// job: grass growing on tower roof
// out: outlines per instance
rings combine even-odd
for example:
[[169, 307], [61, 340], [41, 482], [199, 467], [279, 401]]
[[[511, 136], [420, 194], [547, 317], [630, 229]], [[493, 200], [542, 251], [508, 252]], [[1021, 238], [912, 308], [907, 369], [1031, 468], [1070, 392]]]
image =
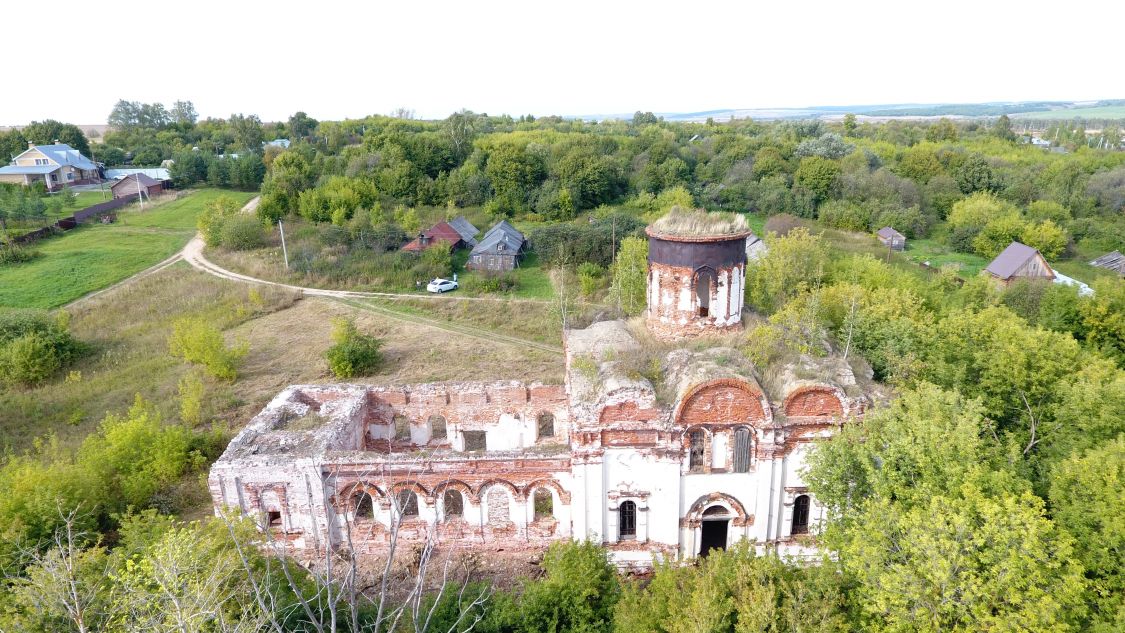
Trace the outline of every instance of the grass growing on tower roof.
[[686, 237], [695, 237], [733, 235], [745, 232], [750, 229], [745, 217], [740, 214], [724, 212], [709, 212], [703, 209], [685, 209], [681, 207], [675, 206], [666, 214], [654, 222], [651, 227], [654, 232], [664, 235]]

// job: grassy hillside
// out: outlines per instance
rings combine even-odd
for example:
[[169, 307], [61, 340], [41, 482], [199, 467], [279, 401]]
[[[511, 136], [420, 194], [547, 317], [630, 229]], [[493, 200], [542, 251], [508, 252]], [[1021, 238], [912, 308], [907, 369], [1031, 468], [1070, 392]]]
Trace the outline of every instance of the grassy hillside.
[[180, 250], [195, 233], [195, 218], [207, 202], [223, 195], [228, 195], [243, 203], [255, 194], [207, 189], [192, 192], [175, 200], [147, 205], [144, 212], [135, 204], [120, 213], [117, 223], [106, 225], [89, 225], [31, 245], [31, 249], [43, 255], [27, 263], [0, 268], [0, 307], [56, 308], [87, 294], [113, 284], [159, 262]]

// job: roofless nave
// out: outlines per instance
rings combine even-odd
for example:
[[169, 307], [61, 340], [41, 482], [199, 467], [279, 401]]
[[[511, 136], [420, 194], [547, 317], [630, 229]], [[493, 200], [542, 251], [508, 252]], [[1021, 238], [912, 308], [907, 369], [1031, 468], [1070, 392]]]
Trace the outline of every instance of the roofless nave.
[[[401, 542], [435, 537], [441, 546], [536, 548], [558, 539], [583, 538], [603, 543], [620, 566], [649, 566], [655, 558], [689, 558], [746, 538], [788, 554], [808, 553], [821, 510], [800, 476], [809, 443], [863, 412], [868, 402], [849, 364], [838, 358], [802, 359], [771, 371], [769, 381], [734, 348], [700, 345], [707, 335], [740, 327], [747, 253], [760, 245], [744, 226], [679, 226], [658, 222], [648, 229], [650, 247], [647, 331], [633, 331], [625, 321], [608, 321], [565, 333], [566, 369], [564, 385], [462, 382], [396, 386], [333, 385], [293, 386], [280, 393], [234, 440], [209, 473], [215, 509], [230, 505], [262, 520], [263, 525], [294, 550], [314, 551], [349, 540], [360, 551], [376, 552], [388, 546], [393, 525]], [[651, 337], [694, 341], [667, 353], [652, 380], [642, 376], [627, 362]]]

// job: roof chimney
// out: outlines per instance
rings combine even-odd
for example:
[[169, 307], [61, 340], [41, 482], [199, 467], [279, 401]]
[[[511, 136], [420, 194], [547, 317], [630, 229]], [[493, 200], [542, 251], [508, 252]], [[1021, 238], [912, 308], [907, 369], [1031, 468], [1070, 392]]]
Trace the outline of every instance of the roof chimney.
[[34, 148], [35, 147], [35, 143], [32, 141], [28, 141], [28, 149]]
[[59, 139], [54, 139], [53, 142], [56, 145], [60, 144], [60, 143]]

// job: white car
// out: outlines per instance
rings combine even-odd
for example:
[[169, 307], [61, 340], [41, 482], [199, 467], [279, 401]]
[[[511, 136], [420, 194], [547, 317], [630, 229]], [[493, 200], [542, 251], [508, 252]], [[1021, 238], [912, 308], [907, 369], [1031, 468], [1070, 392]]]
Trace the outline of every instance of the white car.
[[458, 282], [439, 278], [437, 278], [428, 283], [426, 290], [432, 293], [442, 293], [457, 289], [459, 286]]

